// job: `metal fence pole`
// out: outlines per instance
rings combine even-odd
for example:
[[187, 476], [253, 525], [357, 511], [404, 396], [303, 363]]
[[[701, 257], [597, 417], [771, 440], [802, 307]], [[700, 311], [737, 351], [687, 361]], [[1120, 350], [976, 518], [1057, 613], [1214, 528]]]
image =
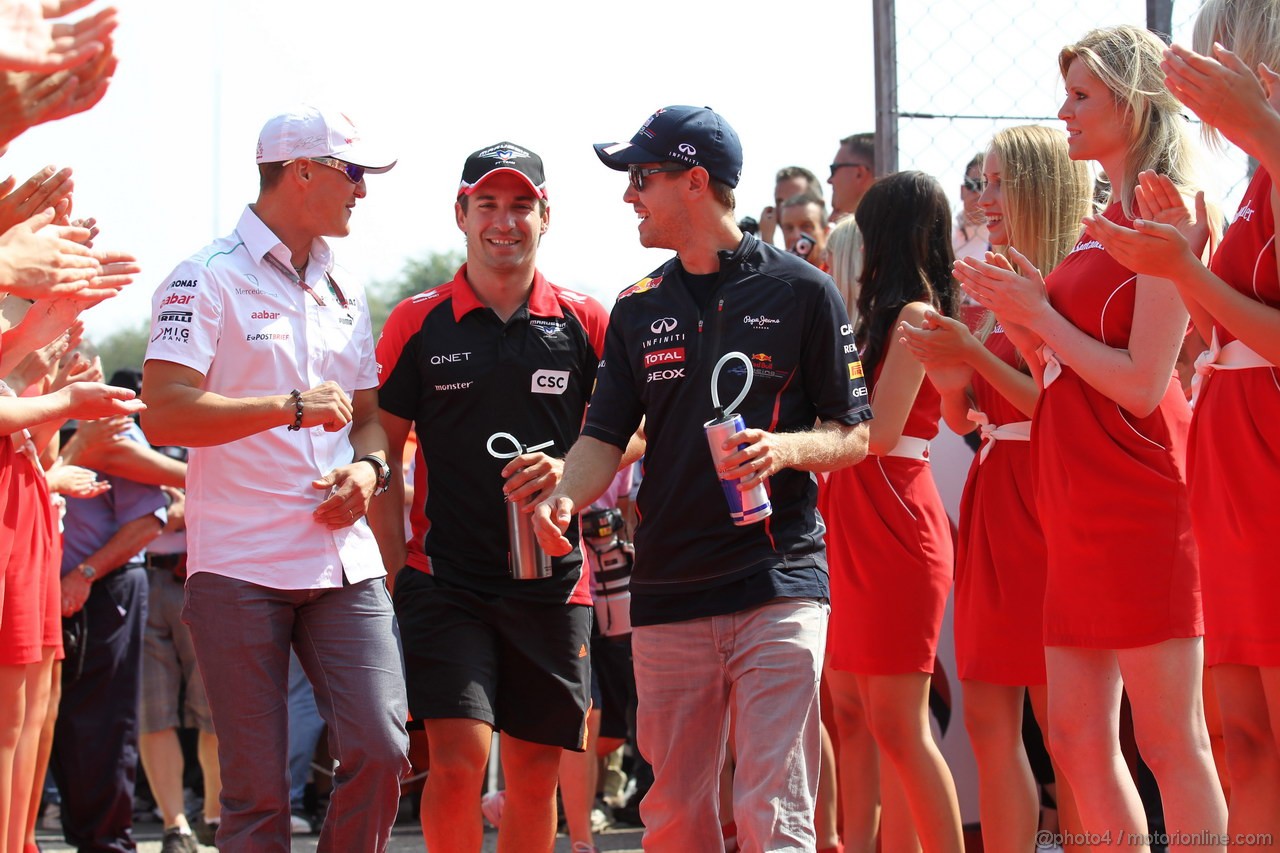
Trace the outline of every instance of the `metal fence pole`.
[[1146, 21], [1147, 29], [1157, 35], [1168, 44], [1171, 40], [1171, 36], [1173, 29], [1173, 0], [1146, 0]]
[[896, 14], [894, 0], [873, 0], [873, 31], [875, 62], [875, 95], [876, 117], [875, 140], [875, 166], [878, 177], [898, 171], [898, 132]]

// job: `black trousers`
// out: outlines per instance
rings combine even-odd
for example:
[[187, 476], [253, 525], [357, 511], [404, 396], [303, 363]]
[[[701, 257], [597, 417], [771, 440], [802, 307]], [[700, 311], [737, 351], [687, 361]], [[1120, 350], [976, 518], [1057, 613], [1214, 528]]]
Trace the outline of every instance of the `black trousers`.
[[52, 748], [51, 769], [62, 799], [61, 813], [65, 840], [80, 851], [127, 853], [136, 849], [132, 833], [133, 799], [138, 760], [138, 724], [143, 636], [146, 619], [148, 582], [145, 568], [119, 569], [94, 583], [83, 611], [64, 620], [64, 637], [68, 642], [62, 675], [62, 694]]

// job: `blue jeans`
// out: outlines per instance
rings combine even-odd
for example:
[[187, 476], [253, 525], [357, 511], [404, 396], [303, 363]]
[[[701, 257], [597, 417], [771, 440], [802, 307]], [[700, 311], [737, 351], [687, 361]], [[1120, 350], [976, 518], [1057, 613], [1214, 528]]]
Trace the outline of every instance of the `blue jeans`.
[[818, 690], [829, 609], [825, 603], [804, 599], [776, 599], [761, 606], [733, 614], [633, 628], [633, 657], [638, 696], [637, 738], [640, 751], [653, 766], [656, 780], [640, 806], [646, 829], [642, 844], [647, 853], [723, 849], [718, 813], [719, 779], [732, 715], [735, 758], [733, 809], [741, 851], [814, 851], [813, 811], [819, 768], [820, 739]]
[[339, 764], [327, 816], [318, 842], [318, 851], [384, 851], [398, 809], [400, 780], [408, 770], [405, 687], [390, 601], [381, 577], [333, 589], [277, 590], [209, 573], [196, 573], [188, 579], [184, 618], [190, 627], [219, 742], [222, 820], [216, 841], [223, 850], [288, 853], [290, 846], [287, 689], [290, 646], [294, 648], [315, 691], [319, 713], [329, 727], [329, 748]]

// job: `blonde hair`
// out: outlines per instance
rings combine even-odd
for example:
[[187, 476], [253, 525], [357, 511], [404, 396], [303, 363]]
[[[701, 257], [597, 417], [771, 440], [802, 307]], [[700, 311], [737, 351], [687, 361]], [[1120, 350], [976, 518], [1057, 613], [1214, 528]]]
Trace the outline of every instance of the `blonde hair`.
[[[1238, 55], [1245, 65], [1255, 72], [1259, 63], [1265, 63], [1273, 69], [1280, 68], [1280, 0], [1205, 0], [1197, 16], [1193, 31], [1192, 45], [1194, 52], [1211, 57], [1213, 43], [1218, 42]], [[1224, 145], [1223, 138], [1216, 128], [1207, 122], [1202, 122], [1201, 132], [1205, 142], [1220, 150]]]
[[859, 284], [863, 263], [862, 237], [854, 217], [849, 215], [839, 221], [828, 234], [826, 246], [829, 271], [844, 302], [849, 313], [851, 323], [856, 326]]
[[1165, 87], [1160, 66], [1164, 45], [1156, 36], [1146, 30], [1129, 24], [1091, 30], [1078, 42], [1063, 48], [1059, 56], [1060, 70], [1064, 78], [1073, 62], [1079, 60], [1112, 94], [1127, 120], [1126, 169], [1123, 186], [1110, 188], [1112, 200], [1118, 195], [1125, 215], [1132, 218], [1134, 191], [1140, 171], [1151, 170], [1168, 176], [1183, 195], [1193, 193], [1193, 152], [1180, 102]]
[[[1070, 160], [1066, 136], [1060, 131], [1037, 125], [1023, 125], [1000, 130], [992, 139], [989, 150], [999, 161], [1005, 231], [1013, 246], [1046, 275], [1065, 257], [1078, 239], [1082, 218], [1091, 212], [1092, 184], [1086, 162]], [[1002, 252], [1005, 247], [992, 247]]]
[[[1009, 244], [1016, 248], [1045, 276], [1062, 261], [1078, 240], [1081, 219], [1093, 210], [1092, 185], [1087, 163], [1071, 160], [1065, 134], [1036, 124], [1004, 128], [993, 137], [987, 152], [999, 159], [1002, 208], [1006, 234], [1011, 242], [1007, 245], [993, 245], [992, 250], [1007, 255]], [[996, 325], [995, 313], [987, 311], [974, 333], [984, 342]], [[1024, 362], [1019, 352], [1017, 364], [1020, 368]]]

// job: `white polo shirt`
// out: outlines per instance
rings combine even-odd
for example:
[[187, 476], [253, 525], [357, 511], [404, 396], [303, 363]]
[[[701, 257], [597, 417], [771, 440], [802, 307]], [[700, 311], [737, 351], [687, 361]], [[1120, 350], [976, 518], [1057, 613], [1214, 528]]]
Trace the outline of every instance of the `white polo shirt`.
[[[317, 239], [311, 247], [306, 282], [324, 302], [322, 306], [284, 272], [291, 269], [289, 250], [248, 207], [234, 231], [180, 264], [153, 296], [153, 320], [146, 358], [170, 361], [202, 372], [205, 390], [232, 398], [287, 394], [333, 380], [351, 397], [355, 391], [378, 387], [371, 326], [362, 285], [333, 267], [332, 251], [324, 240]], [[331, 532], [311, 515], [328, 492], [311, 488], [312, 481], [355, 458], [349, 439], [350, 425], [334, 433], [318, 427], [291, 432], [283, 425], [223, 445], [191, 448], [187, 479], [188, 573], [210, 572], [277, 589], [327, 588], [371, 578], [386, 574], [372, 532], [363, 518], [351, 526]], [[343, 308], [325, 276], [333, 276], [347, 303]]]

